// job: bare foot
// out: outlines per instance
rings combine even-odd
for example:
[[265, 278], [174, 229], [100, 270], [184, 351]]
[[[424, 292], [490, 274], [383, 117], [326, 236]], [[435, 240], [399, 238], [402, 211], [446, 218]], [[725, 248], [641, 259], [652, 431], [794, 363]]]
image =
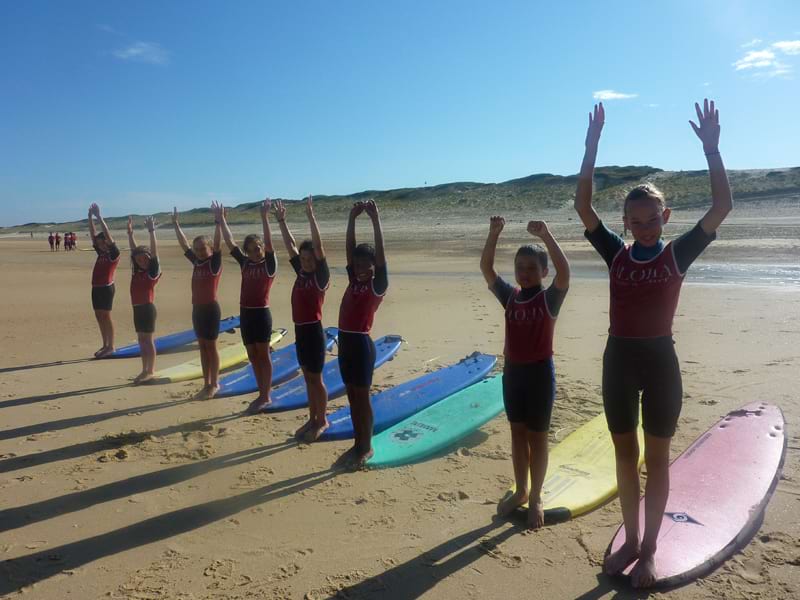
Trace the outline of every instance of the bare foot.
[[272, 402], [269, 398], [264, 400], [259, 397], [254, 400], [248, 407], [245, 412], [248, 415], [255, 415], [265, 411], [264, 410], [272, 404]]
[[153, 380], [154, 378], [154, 374], [152, 373], [143, 373], [140, 377], [138, 383], [143, 384], [141, 383], [146, 383]]
[[342, 454], [334, 461], [333, 466], [335, 468], [339, 468], [347, 466], [352, 463], [357, 455], [356, 448], [352, 447]]
[[211, 399], [215, 397], [216, 395], [220, 390], [220, 386], [218, 385], [214, 385], [212, 386], [208, 386], [207, 391], [207, 399]]
[[518, 490], [513, 493], [509, 491], [505, 495], [499, 502], [497, 506], [497, 514], [501, 517], [507, 517], [513, 513], [513, 511], [520, 507], [528, 501], [529, 492], [524, 490]]
[[657, 579], [654, 555], [650, 554], [646, 556], [642, 555], [631, 571], [631, 583], [634, 588], [648, 588], [653, 586]]
[[95, 352], [95, 358], [100, 359], [104, 358], [114, 352], [114, 348], [112, 347], [105, 347], [100, 349], [96, 354]]
[[148, 375], [144, 372], [140, 372], [133, 380], [133, 384], [136, 385], [140, 384], [145, 376]]
[[105, 351], [106, 347], [107, 346], [103, 346], [95, 352], [94, 355], [95, 358], [99, 358], [101, 354]]
[[296, 430], [294, 437], [298, 440], [304, 439], [304, 435], [312, 426], [314, 422], [310, 419], [304, 423], [301, 427]]
[[626, 567], [639, 558], [640, 550], [640, 546], [638, 542], [634, 543], [630, 543], [626, 541], [618, 550], [606, 556], [604, 562], [604, 572], [609, 575], [619, 575]]
[[348, 469], [352, 471], [365, 470], [367, 469], [367, 463], [370, 458], [375, 454], [371, 447], [366, 453], [360, 453], [356, 452], [354, 457], [347, 466]]
[[544, 515], [543, 506], [541, 500], [530, 502], [529, 505], [527, 519], [527, 525], [529, 529], [536, 529], [541, 528], [544, 524]]
[[318, 440], [324, 431], [328, 429], [330, 423], [326, 420], [322, 425], [318, 425], [314, 424], [305, 431], [303, 436], [303, 440], [307, 443], [311, 443]]
[[194, 395], [194, 399], [197, 400], [204, 400], [208, 398], [208, 394], [209, 386], [206, 385]]

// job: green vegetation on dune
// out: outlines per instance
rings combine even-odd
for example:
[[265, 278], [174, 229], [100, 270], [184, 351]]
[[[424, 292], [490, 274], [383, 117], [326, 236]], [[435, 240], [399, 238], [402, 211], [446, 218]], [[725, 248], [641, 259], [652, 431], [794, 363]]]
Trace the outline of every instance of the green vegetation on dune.
[[[573, 201], [578, 176], [536, 174], [500, 183], [456, 182], [427, 187], [394, 189], [382, 191], [372, 190], [337, 196], [315, 195], [315, 210], [320, 218], [344, 218], [354, 201], [375, 198], [386, 217], [400, 216], [410, 209], [427, 209], [442, 215], [507, 213], [511, 211], [554, 210], [569, 208]], [[598, 168], [595, 173], [595, 202], [600, 210], [619, 208], [629, 188], [641, 183], [650, 181], [664, 191], [669, 205], [679, 208], [697, 208], [708, 205], [710, 193], [707, 171], [666, 171], [648, 166], [611, 166]], [[735, 202], [741, 203], [794, 198], [800, 197], [800, 167], [782, 169], [729, 171]], [[80, 221], [66, 223], [28, 224], [0, 229], [0, 233], [55, 230], [81, 231], [87, 228], [86, 218]], [[258, 222], [258, 202], [248, 202], [229, 209], [229, 220], [232, 224]], [[212, 224], [213, 218], [205, 206], [181, 213], [181, 224], [187, 226]], [[302, 204], [287, 200], [289, 219], [304, 219]], [[116, 230], [125, 228], [126, 216], [107, 218], [109, 226]], [[170, 223], [170, 213], [165, 212], [155, 215], [162, 227]]]

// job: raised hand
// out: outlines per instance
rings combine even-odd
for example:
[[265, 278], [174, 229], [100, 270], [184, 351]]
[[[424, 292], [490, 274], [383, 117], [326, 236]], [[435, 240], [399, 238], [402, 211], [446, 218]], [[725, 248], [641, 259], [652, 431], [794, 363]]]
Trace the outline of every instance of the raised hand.
[[593, 112], [589, 112], [589, 125], [587, 131], [585, 143], [587, 147], [595, 146], [599, 145], [599, 141], [604, 124], [605, 114], [602, 102], [594, 106]]
[[277, 200], [274, 204], [274, 210], [276, 217], [279, 221], [284, 221], [286, 217], [286, 208], [281, 200]]
[[177, 208], [175, 207], [174, 206], [171, 218], [172, 224], [176, 226], [179, 224], [179, 220]]
[[314, 214], [313, 209], [313, 199], [311, 195], [309, 195], [306, 199], [305, 209], [306, 211], [306, 216], [309, 218], [313, 217]]
[[527, 230], [530, 234], [541, 238], [547, 235], [549, 231], [547, 224], [543, 221], [531, 220], [527, 226]]
[[378, 209], [376, 204], [374, 200], [370, 198], [370, 200], [364, 203], [364, 210], [372, 220], [378, 219]]
[[97, 216], [95, 217], [100, 218], [100, 210], [99, 206], [95, 203], [91, 203], [89, 210], [89, 214], [92, 215]]
[[147, 229], [150, 232], [154, 231], [157, 225], [157, 223], [154, 217], [153, 216], [149, 216], [145, 218], [144, 222]]
[[505, 219], [501, 216], [491, 216], [490, 219], [490, 234], [499, 236], [503, 229], [505, 224]]
[[132, 216], [129, 216], [127, 222], [127, 230], [128, 236], [132, 234], [134, 229]]
[[703, 144], [703, 148], [706, 153], [717, 152], [720, 134], [719, 116], [719, 112], [716, 108], [713, 100], [704, 99], [703, 109], [702, 112], [699, 104], [695, 102], [695, 107], [698, 119], [698, 125], [690, 120], [689, 122], [697, 136]]
[[225, 215], [223, 205], [216, 201], [212, 201], [211, 206], [211, 210], [214, 215], [215, 222], [220, 223], [224, 220]]
[[262, 202], [260, 206], [260, 212], [262, 220], [266, 220], [268, 219], [270, 208], [271, 210], [272, 203], [271, 199], [267, 197]]
[[365, 209], [365, 203], [360, 201], [355, 203], [354, 204], [349, 215], [354, 218], [361, 214]]

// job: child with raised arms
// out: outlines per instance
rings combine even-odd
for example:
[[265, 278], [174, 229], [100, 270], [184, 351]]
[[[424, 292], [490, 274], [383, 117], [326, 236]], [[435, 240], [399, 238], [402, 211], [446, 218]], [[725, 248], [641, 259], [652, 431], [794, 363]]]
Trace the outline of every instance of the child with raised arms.
[[[671, 215], [662, 192], [651, 184], [638, 185], [629, 192], [624, 202], [623, 222], [634, 238], [633, 244], [627, 244], [601, 221], [592, 205], [592, 180], [600, 136], [604, 123], [604, 107], [600, 103], [589, 116], [585, 153], [577, 187], [575, 207], [586, 229], [585, 235], [608, 265], [610, 280], [610, 329], [603, 360], [603, 399], [607, 422], [615, 445], [617, 479], [626, 540], [620, 549], [606, 557], [603, 567], [607, 574], [618, 574], [635, 561], [631, 574], [632, 586], [640, 588], [651, 587], [657, 579], [656, 551], [658, 535], [669, 492], [669, 463], [670, 445], [682, 406], [682, 380], [672, 334], [672, 325], [682, 283], [690, 265], [716, 237], [716, 231], [732, 208], [732, 196], [718, 146], [720, 134], [719, 115], [714, 102], [705, 100], [702, 108], [695, 103], [698, 123], [689, 122], [703, 146], [709, 169], [712, 204], [701, 220], [688, 232], [667, 244], [661, 237]], [[647, 473], [644, 531], [640, 540], [639, 522], [638, 425], [640, 390]]]
[[270, 353], [270, 341], [273, 323], [269, 303], [269, 294], [275, 278], [277, 266], [272, 241], [269, 222], [270, 199], [265, 199], [260, 206], [260, 211], [263, 237], [256, 234], [249, 234], [244, 238], [243, 249], [236, 244], [226, 220], [226, 212], [221, 204], [214, 203], [215, 218], [220, 223], [223, 237], [231, 255], [239, 263], [241, 270], [240, 311], [240, 331], [259, 389], [259, 396], [248, 406], [247, 414], [257, 414], [271, 404], [270, 395], [272, 379], [272, 365]]
[[311, 232], [311, 240], [304, 240], [298, 247], [286, 221], [286, 210], [282, 202], [276, 202], [276, 215], [291, 264], [297, 276], [293, 285], [291, 298], [292, 316], [295, 327], [295, 339], [298, 359], [304, 376], [309, 402], [309, 420], [294, 433], [296, 438], [308, 442], [314, 442], [330, 426], [326, 416], [328, 395], [322, 376], [326, 351], [326, 336], [321, 322], [322, 308], [329, 283], [330, 275], [318, 225], [313, 211], [312, 196], [307, 196], [305, 208]]
[[[375, 314], [388, 289], [388, 276], [381, 225], [377, 206], [373, 200], [355, 203], [349, 214], [346, 236], [346, 266], [349, 282], [340, 304], [338, 345], [340, 373], [346, 386], [354, 432], [354, 446], [336, 460], [335, 465], [353, 469], [363, 468], [373, 453], [371, 443], [373, 427], [373, 415], [370, 399], [370, 392], [376, 356], [376, 348], [370, 336]], [[373, 226], [374, 246], [367, 243], [357, 244], [355, 230], [357, 217], [364, 212], [370, 217]]]
[[215, 232], [213, 241], [207, 236], [201, 235], [194, 238], [190, 246], [180, 226], [177, 208], [173, 208], [172, 220], [177, 239], [186, 257], [193, 265], [191, 288], [192, 308], [192, 323], [199, 344], [204, 382], [204, 388], [195, 396], [199, 399], [213, 398], [219, 390], [218, 380], [219, 372], [219, 356], [217, 346], [221, 310], [217, 300], [217, 292], [222, 270], [222, 255], [220, 250], [221, 236], [221, 224], [215, 214]]
[[131, 252], [132, 275], [130, 287], [134, 323], [142, 358], [142, 372], [133, 379], [135, 384], [145, 383], [153, 378], [156, 356], [154, 336], [157, 313], [154, 302], [155, 288], [161, 276], [155, 231], [156, 223], [152, 216], [146, 218], [145, 223], [149, 236], [149, 247], [136, 245], [133, 220], [129, 215], [127, 227], [128, 240]]
[[[505, 335], [503, 383], [504, 404], [511, 431], [513, 469], [516, 488], [499, 502], [497, 511], [500, 516], [507, 516], [523, 504], [528, 503], [528, 528], [538, 528], [545, 524], [541, 492], [548, 464], [548, 434], [556, 390], [553, 356], [553, 338], [556, 319], [569, 287], [570, 273], [569, 262], [544, 221], [529, 221], [526, 231], [542, 240], [547, 250], [538, 245], [526, 245], [519, 248], [514, 258], [515, 287], [503, 280], [493, 268], [497, 242], [505, 224], [503, 217], [493, 216], [490, 220], [490, 228], [481, 259], [480, 268], [486, 282], [505, 310]], [[556, 271], [552, 284], [546, 290], [541, 283], [548, 274], [548, 253]]]
[[[93, 247], [97, 254], [92, 274], [92, 304], [101, 334], [102, 340], [102, 347], [93, 355], [97, 358], [102, 358], [114, 352], [114, 328], [111, 316], [115, 291], [114, 278], [116, 269], [120, 260], [120, 252], [113, 239], [106, 223], [100, 214], [100, 207], [94, 202], [90, 207], [88, 213], [88, 226]], [[99, 222], [103, 231], [97, 233], [94, 222], [95, 217]]]

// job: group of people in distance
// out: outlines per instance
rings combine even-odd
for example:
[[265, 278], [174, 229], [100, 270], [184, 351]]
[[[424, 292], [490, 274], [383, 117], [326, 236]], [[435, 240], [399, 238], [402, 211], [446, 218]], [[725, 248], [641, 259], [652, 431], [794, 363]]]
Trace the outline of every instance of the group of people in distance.
[[[180, 226], [178, 210], [173, 208], [172, 221], [177, 239], [193, 269], [191, 284], [192, 324], [199, 343], [204, 383], [197, 399], [213, 398], [219, 390], [219, 356], [217, 344], [221, 315], [217, 294], [223, 266], [221, 247], [222, 239], [241, 269], [240, 332], [260, 390], [246, 411], [255, 415], [269, 408], [272, 374], [270, 342], [272, 331], [270, 292], [278, 270], [270, 227], [270, 213], [276, 218], [296, 278], [290, 297], [297, 355], [309, 394], [309, 419], [294, 433], [297, 439], [313, 443], [330, 426], [326, 416], [328, 395], [321, 376], [326, 356], [326, 336], [320, 319], [330, 276], [320, 232], [314, 213], [311, 196], [304, 202], [312, 237], [298, 245], [286, 221], [286, 207], [280, 202], [262, 201], [260, 208], [262, 233], [247, 235], [239, 247], [227, 222], [227, 211], [220, 203], [211, 203], [216, 227], [213, 238], [200, 234], [189, 243]], [[346, 238], [348, 284], [340, 305], [338, 328], [339, 366], [350, 403], [355, 434], [354, 446], [339, 458], [336, 464], [354, 468], [362, 467], [371, 456], [372, 416], [370, 393], [376, 350], [370, 334], [375, 314], [387, 290], [388, 278], [380, 218], [375, 201], [357, 202], [349, 213]], [[154, 218], [144, 219], [150, 238], [150, 246], [137, 246], [132, 217], [128, 221], [128, 236], [131, 249], [132, 276], [130, 290], [135, 326], [142, 355], [142, 371], [133, 381], [142, 384], [153, 379], [156, 355], [153, 338], [156, 320], [155, 289], [161, 275], [157, 249]], [[114, 330], [111, 314], [115, 289], [114, 275], [121, 256], [97, 204], [89, 207], [89, 230], [97, 256], [92, 277], [92, 303], [102, 337], [102, 346], [94, 355], [99, 359], [114, 352]], [[356, 243], [355, 227], [357, 217], [363, 213], [373, 221], [374, 244]], [[95, 220], [99, 222], [102, 231], [96, 231]]]
[[[626, 537], [625, 545], [605, 558], [604, 570], [613, 576], [634, 563], [631, 576], [634, 587], [650, 587], [657, 579], [655, 557], [659, 528], [669, 492], [669, 452], [682, 404], [682, 381], [671, 330], [683, 280], [690, 265], [706, 248], [732, 207], [732, 195], [718, 147], [720, 134], [719, 115], [713, 101], [695, 105], [698, 122], [689, 122], [702, 143], [709, 167], [712, 205], [693, 229], [667, 244], [661, 237], [671, 215], [661, 191], [651, 184], [636, 185], [624, 199], [623, 224], [635, 240], [629, 245], [601, 221], [592, 204], [594, 167], [606, 113], [601, 103], [591, 112], [574, 205], [585, 228], [584, 235], [608, 265], [610, 284], [610, 329], [603, 360], [602, 387], [604, 410], [615, 449], [618, 487]], [[177, 238], [192, 266], [192, 320], [200, 345], [205, 385], [199, 396], [210, 399], [218, 390], [219, 364], [216, 343], [220, 318], [217, 290], [222, 270], [221, 238], [241, 268], [241, 334], [258, 382], [259, 394], [246, 411], [254, 415], [269, 406], [271, 378], [269, 343], [272, 327], [268, 296], [278, 269], [268, 219], [273, 208], [296, 277], [291, 296], [297, 353], [308, 389], [309, 419], [296, 433], [298, 439], [314, 442], [327, 427], [327, 392], [321, 378], [326, 341], [321, 322], [322, 307], [331, 277], [310, 196], [305, 203], [312, 238], [297, 245], [286, 221], [284, 204], [265, 200], [261, 206], [262, 235], [250, 234], [239, 248], [227, 224], [225, 207], [214, 202], [215, 237], [197, 236], [190, 245], [180, 227], [177, 209], [172, 218]], [[528, 523], [532, 529], [544, 525], [542, 490], [548, 463], [548, 431], [556, 393], [553, 348], [555, 322], [570, 285], [570, 268], [566, 257], [544, 221], [529, 221], [527, 231], [545, 244], [520, 247], [513, 262], [517, 288], [503, 280], [494, 269], [495, 248], [506, 221], [493, 215], [479, 266], [486, 282], [505, 310], [503, 398], [511, 432], [512, 461], [516, 488], [501, 499], [496, 510], [502, 517], [529, 502]], [[369, 394], [376, 351], [370, 335], [374, 316], [389, 286], [378, 207], [370, 201], [355, 203], [348, 217], [346, 244], [348, 284], [339, 309], [339, 363], [351, 409], [355, 435], [355, 444], [334, 463], [353, 468], [363, 467], [371, 455], [372, 413]], [[136, 379], [140, 383], [152, 377], [155, 355], [152, 343], [156, 312], [153, 303], [154, 288], [160, 276], [153, 218], [146, 219], [151, 246], [136, 246], [131, 220], [128, 229], [133, 268], [131, 291], [136, 328], [142, 348], [143, 370]], [[90, 234], [98, 255], [93, 276], [93, 303], [104, 342], [97, 357], [113, 352], [113, 327], [110, 314], [114, 291], [113, 275], [120, 256], [96, 204], [89, 209]], [[640, 391], [647, 472], [643, 536], [639, 530], [638, 427]], [[365, 212], [373, 223], [375, 245], [356, 243], [355, 222]], [[546, 290], [541, 283], [548, 274], [548, 255], [556, 271], [551, 285]], [[103, 231], [96, 233], [93, 218], [98, 219]]]
[[[63, 237], [64, 251], [76, 250], [77, 246], [77, 235], [73, 232], [65, 232]], [[57, 233], [50, 232], [48, 236], [48, 241], [51, 251], [59, 251], [62, 243], [62, 237], [60, 233], [56, 232]]]

